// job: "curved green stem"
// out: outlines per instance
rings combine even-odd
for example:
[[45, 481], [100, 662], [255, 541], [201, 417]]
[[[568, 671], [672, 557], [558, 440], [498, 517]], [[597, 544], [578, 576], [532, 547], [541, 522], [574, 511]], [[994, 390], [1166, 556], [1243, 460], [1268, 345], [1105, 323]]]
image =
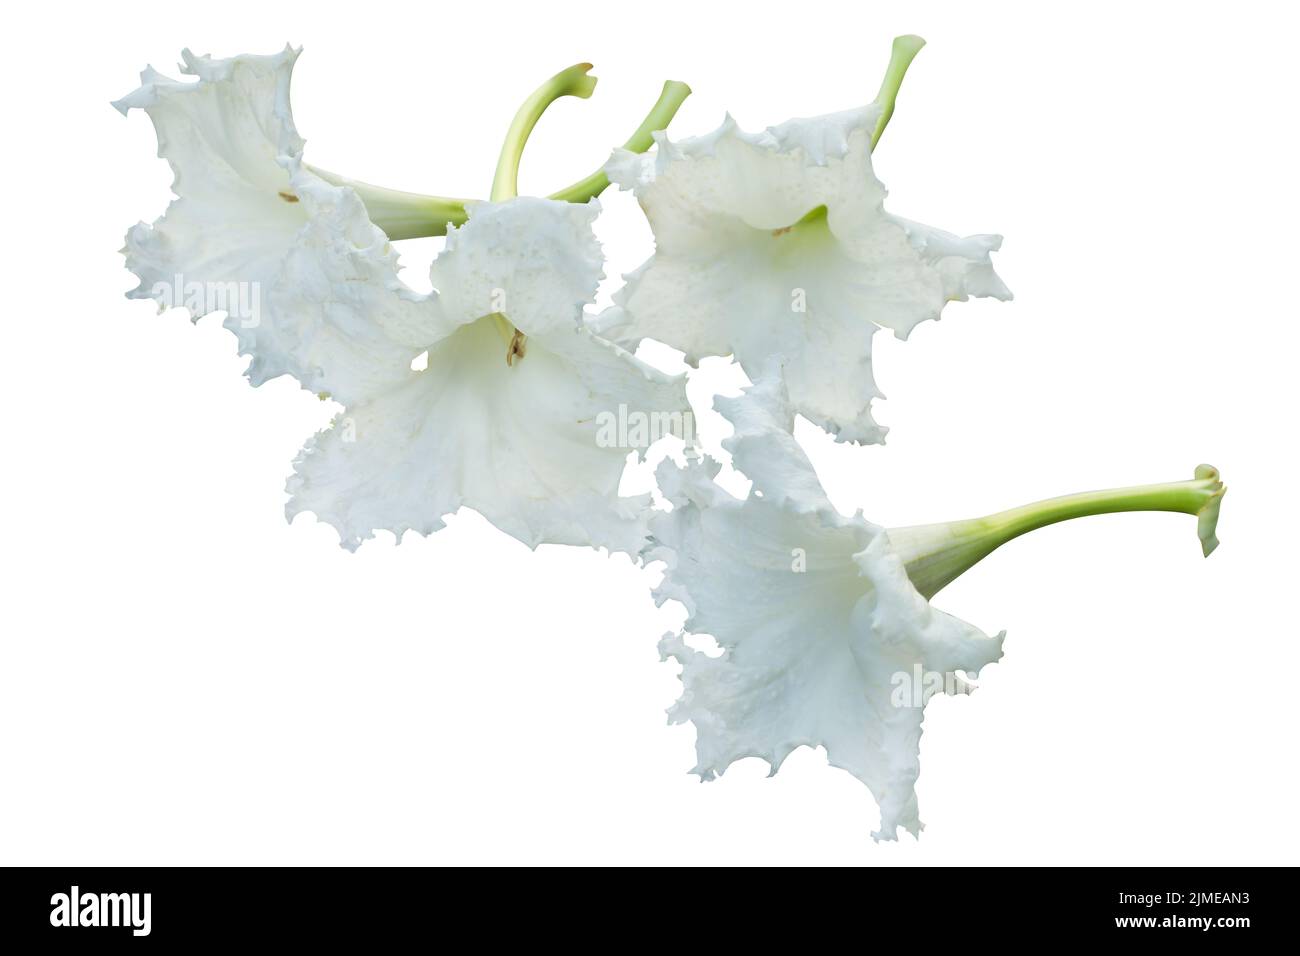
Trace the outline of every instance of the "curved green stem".
[[514, 117], [502, 147], [492, 186], [490, 198], [494, 202], [512, 198], [517, 195], [518, 169], [524, 147], [536, 123], [551, 103], [564, 96], [589, 97], [594, 90], [597, 80], [588, 74], [593, 64], [582, 63], [561, 71], [541, 85], [523, 104]]
[[[362, 200], [372, 221], [392, 240], [446, 235], [448, 228], [462, 225], [468, 218], [467, 208], [478, 200], [433, 196], [379, 187], [315, 167], [308, 167], [312, 172], [334, 185], [353, 188]], [[531, 96], [515, 117], [500, 155], [493, 186], [493, 199], [512, 198], [517, 192], [517, 172], [524, 145], [535, 124], [550, 103], [564, 95], [590, 96], [597, 81], [585, 72], [591, 69], [591, 64], [579, 64], [556, 75]], [[656, 103], [622, 148], [637, 153], [645, 152], [654, 144], [653, 134], [667, 126], [691, 91], [685, 83], [667, 80]], [[602, 168], [586, 178], [552, 194], [549, 198], [572, 202], [586, 202], [608, 188], [609, 181]]]
[[893, 42], [890, 61], [875, 101], [882, 111], [872, 136], [871, 146], [873, 151], [893, 114], [897, 95], [911, 62], [927, 42], [918, 35], [897, 36]]
[[1062, 521], [1098, 514], [1138, 511], [1167, 511], [1196, 515], [1203, 554], [1207, 556], [1217, 547], [1216, 527], [1225, 488], [1213, 466], [1200, 465], [1193, 480], [1083, 493], [1050, 499], [981, 518], [931, 525], [888, 530], [891, 545], [903, 560], [909, 577], [919, 592], [928, 599], [961, 574], [1002, 545], [1027, 532]]
[[[666, 81], [659, 98], [633, 135], [623, 144], [622, 148], [635, 153], [644, 153], [654, 144], [653, 133], [666, 129], [682, 104], [692, 91], [687, 84], [672, 80]], [[550, 194], [551, 199], [578, 203], [585, 202], [597, 196], [609, 186], [609, 180], [603, 167], [587, 177], [565, 188]]]
[[308, 166], [311, 172], [335, 186], [344, 186], [354, 189], [366, 207], [369, 218], [392, 240], [445, 235], [449, 226], [459, 226], [467, 220], [466, 206], [474, 200], [432, 196], [390, 189], [351, 179], [319, 168]]

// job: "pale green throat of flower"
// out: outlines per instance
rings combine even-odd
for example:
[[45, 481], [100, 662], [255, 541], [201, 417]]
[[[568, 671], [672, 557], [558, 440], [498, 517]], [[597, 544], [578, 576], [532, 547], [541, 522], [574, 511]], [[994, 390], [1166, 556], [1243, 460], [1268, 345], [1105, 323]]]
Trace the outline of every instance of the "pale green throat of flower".
[[1082, 493], [1050, 499], [980, 518], [937, 524], [888, 530], [891, 545], [904, 562], [909, 578], [921, 594], [930, 599], [942, 588], [1005, 543], [1025, 533], [1058, 522], [1086, 516], [1133, 511], [1163, 511], [1196, 515], [1203, 554], [1207, 557], [1218, 545], [1216, 530], [1222, 498], [1227, 490], [1214, 467], [1200, 464], [1191, 480]]

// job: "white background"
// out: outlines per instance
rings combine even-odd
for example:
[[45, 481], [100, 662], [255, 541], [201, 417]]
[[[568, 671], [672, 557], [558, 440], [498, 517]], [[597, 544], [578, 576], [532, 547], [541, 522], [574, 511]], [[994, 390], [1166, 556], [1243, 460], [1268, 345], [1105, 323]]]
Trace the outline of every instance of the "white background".
[[[171, 4], [37, 8], [4, 63], [4, 456], [3, 643], [0, 647], [0, 864], [386, 863], [1296, 864], [1296, 492], [1297, 214], [1295, 21], [1274, 5], [796, 4], [792, 4]], [[682, 615], [648, 598], [656, 574], [589, 550], [524, 547], [467, 512], [431, 539], [381, 537], [350, 556], [310, 514], [285, 525], [283, 483], [298, 447], [333, 411], [285, 378], [251, 390], [218, 316], [198, 324], [122, 297], [134, 283], [116, 252], [128, 225], [162, 214], [170, 180], [146, 116], [112, 111], [147, 61], [170, 73], [182, 46], [223, 56], [303, 44], [293, 99], [309, 162], [388, 186], [454, 195], [485, 195], [501, 137], [518, 103], [547, 75], [590, 59], [601, 82], [593, 99], [555, 104], [524, 155], [522, 191], [544, 193], [590, 172], [631, 132], [667, 77], [696, 89], [672, 127], [679, 136], [707, 131], [729, 110], [748, 128], [858, 105], [873, 97], [895, 33], [926, 36], [876, 158], [895, 213], [958, 233], [1004, 233], [997, 264], [1017, 300], [956, 304], [904, 344], [877, 337], [888, 447], [837, 446], [803, 422], [799, 431], [837, 504], [889, 526], [967, 517], [1067, 491], [1187, 477], [1201, 460], [1220, 466], [1228, 485], [1217, 554], [1202, 560], [1190, 517], [1124, 514], [1055, 526], [1009, 545], [943, 592], [935, 603], [989, 631], [1008, 630], [1006, 653], [973, 697], [932, 703], [922, 744], [922, 839], [873, 845], [878, 812], [863, 785], [804, 749], [772, 780], [751, 760], [704, 786], [690, 776], [694, 730], [664, 725], [678, 682], [654, 644]], [[607, 293], [652, 250], [650, 232], [628, 196], [606, 194]], [[402, 243], [409, 282], [423, 288], [435, 240]], [[702, 374], [692, 393], [739, 378]]]

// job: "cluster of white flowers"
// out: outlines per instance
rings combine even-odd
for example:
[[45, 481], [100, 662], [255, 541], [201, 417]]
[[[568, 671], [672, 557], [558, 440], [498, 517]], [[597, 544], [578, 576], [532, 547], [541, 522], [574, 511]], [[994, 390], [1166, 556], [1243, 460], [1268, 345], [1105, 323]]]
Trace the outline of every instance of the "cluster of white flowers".
[[[139, 88], [114, 105], [145, 110], [174, 174], [175, 199], [160, 219], [130, 228], [123, 254], [141, 283], [128, 295], [174, 306], [177, 288], [258, 289], [256, 316], [224, 308], [254, 386], [284, 373], [343, 407], [332, 425], [306, 443], [288, 482], [287, 514], [312, 511], [354, 549], [377, 531], [432, 533], [462, 505], [523, 542], [606, 547], [666, 567], [657, 598], [681, 601], [690, 613], [684, 633], [664, 637], [661, 652], [681, 662], [684, 693], [670, 715], [697, 726], [698, 774], [709, 779], [743, 756], [762, 756], [775, 770], [797, 746], [824, 747], [829, 760], [863, 780], [880, 806], [879, 838], [920, 829], [915, 794], [923, 705], [932, 691], [966, 692], [966, 678], [1000, 657], [1002, 641], [930, 607], [932, 594], [1007, 538], [1046, 522], [1107, 509], [1120, 493], [1098, 493], [978, 521], [889, 531], [834, 510], [791, 431], [797, 413], [846, 442], [880, 442], [885, 431], [872, 418], [871, 336], [881, 327], [903, 337], [954, 299], [1011, 297], [989, 261], [999, 236], [954, 236], [886, 213], [871, 157], [919, 39], [899, 38], [880, 97], [867, 107], [744, 133], [730, 118], [708, 135], [672, 141], [662, 131], [688, 90], [674, 83], [637, 135], [599, 174], [551, 198], [517, 197], [513, 186], [524, 138], [551, 99], [592, 92], [586, 64], [559, 74], [526, 103], [508, 138], [489, 201], [452, 200], [373, 187], [307, 165], [290, 107], [290, 78], [299, 50], [218, 60], [184, 53], [185, 82], [146, 69]], [[755, 384], [739, 398], [716, 401], [736, 431], [724, 444], [754, 488], [743, 501], [724, 492], [708, 459], [660, 466], [657, 481], [671, 511], [618, 491], [630, 447], [601, 437], [601, 417], [630, 410], [685, 436], [691, 418], [682, 376], [665, 375], [632, 354], [644, 338], [681, 350], [691, 366], [704, 356], [733, 356]], [[600, 191], [611, 182], [634, 192], [654, 231], [657, 252], [625, 282], [610, 309], [592, 313], [604, 258], [592, 231]], [[1208, 554], [1223, 485], [1205, 468], [1192, 481], [1125, 490], [1123, 502], [1199, 514]], [[395, 239], [446, 234], [446, 244], [431, 267], [433, 293], [418, 294], [399, 279]], [[898, 700], [898, 674], [944, 677], [917, 699]], [[691, 650], [685, 633], [708, 633], [722, 646], [720, 657]], [[227, 299], [200, 296], [185, 302], [195, 320]]]

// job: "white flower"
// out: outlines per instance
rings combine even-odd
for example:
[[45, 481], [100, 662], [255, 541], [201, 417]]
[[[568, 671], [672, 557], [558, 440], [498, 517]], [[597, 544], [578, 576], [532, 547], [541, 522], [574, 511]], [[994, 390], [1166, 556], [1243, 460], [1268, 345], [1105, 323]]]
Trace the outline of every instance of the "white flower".
[[[648, 559], [666, 562], [656, 600], [679, 600], [689, 613], [683, 634], [664, 636], [660, 652], [681, 662], [684, 693], [670, 713], [673, 722], [692, 721], [697, 728], [697, 774], [710, 780], [743, 756], [767, 759], [774, 773], [797, 746], [825, 747], [829, 761], [866, 782], [881, 808], [880, 838], [894, 838], [899, 825], [915, 834], [921, 829], [914, 793], [924, 704], [936, 693], [969, 693], [968, 677], [1000, 657], [1003, 635], [990, 637], [928, 604], [939, 590], [1006, 542], [1052, 523], [1105, 513], [1155, 511], [1193, 514], [1204, 555], [1218, 547], [1217, 524], [1225, 488], [1216, 468], [1201, 464], [1192, 479], [1065, 495], [975, 519], [885, 530], [856, 515], [846, 518], [831, 506], [808, 459], [791, 433], [794, 415], [778, 370], [770, 367], [741, 398], [716, 400], [736, 431], [723, 444], [753, 486], [744, 501], [727, 494], [712, 479], [716, 466], [660, 467], [660, 485], [674, 510], [654, 517]], [[711, 635], [723, 649], [717, 657], [686, 646], [685, 633]]]
[[[421, 311], [398, 297], [397, 256], [353, 189], [329, 185], [302, 164], [303, 141], [294, 125], [289, 102], [290, 77], [299, 51], [287, 48], [274, 56], [245, 55], [219, 60], [183, 52], [183, 72], [197, 76], [197, 82], [177, 82], [149, 68], [141, 74], [141, 87], [114, 104], [124, 113], [134, 106], [145, 110], [156, 125], [160, 155], [173, 167], [175, 200], [153, 225], [138, 224], [129, 230], [124, 251], [128, 268], [141, 279], [129, 297], [155, 299], [161, 308], [185, 305], [195, 320], [212, 311], [228, 312], [223, 324], [237, 336], [240, 354], [252, 358], [246, 373], [254, 386], [287, 373], [312, 392], [325, 392], [346, 401], [369, 390], [376, 378], [393, 381], [403, 367], [401, 357], [425, 336], [415, 331], [424, 321]], [[300, 307], [299, 282], [347, 273], [349, 280], [337, 307], [327, 311]]]
[[595, 294], [602, 262], [590, 225], [599, 207], [519, 197], [508, 202], [475, 204], [466, 225], [448, 233], [447, 247], [432, 266], [437, 318], [426, 337], [427, 367], [418, 372], [406, 367], [403, 380], [352, 405], [302, 452], [289, 483], [289, 515], [308, 509], [338, 528], [345, 544], [353, 547], [377, 528], [428, 533], [442, 526], [442, 516], [465, 504], [531, 547], [542, 542], [601, 545], [635, 553], [644, 541], [650, 496], [619, 498], [617, 489], [630, 448], [600, 440], [602, 419], [626, 408], [641, 415], [672, 415], [672, 433], [683, 432], [688, 409], [681, 380], [661, 374], [582, 325], [583, 307]]
[[939, 688], [954, 694], [970, 689], [957, 671], [972, 675], [1001, 656], [1002, 635], [991, 637], [929, 605], [913, 586], [885, 531], [861, 518], [841, 516], [827, 501], [811, 465], [789, 432], [793, 416], [778, 377], [766, 377], [739, 399], [718, 399], [718, 407], [737, 427], [724, 444], [755, 487], [743, 502], [721, 491], [705, 465], [660, 469], [661, 486], [675, 509], [652, 520], [655, 542], [647, 557], [667, 562], [657, 600], [679, 599], [690, 612], [685, 631], [711, 635], [723, 649], [719, 657], [687, 647], [683, 635], [665, 635], [660, 651], [681, 662], [684, 693], [669, 714], [674, 722], [693, 721], [697, 731], [697, 774], [709, 780], [742, 757], [763, 757], [774, 772], [798, 746], [825, 747], [829, 763], [847, 770], [868, 785], [881, 810], [878, 838], [893, 839], [899, 825], [916, 835], [920, 829], [915, 792], [924, 702]]
[[[295, 464], [288, 514], [310, 509], [339, 529], [342, 543], [352, 549], [376, 530], [432, 532], [460, 505], [473, 507], [498, 526], [531, 546], [543, 542], [586, 544], [636, 552], [644, 543], [649, 497], [621, 498], [616, 491], [630, 448], [598, 440], [600, 416], [628, 408], [647, 415], [684, 415], [686, 404], [680, 381], [659, 374], [585, 328], [582, 315], [602, 274], [602, 258], [590, 228], [599, 206], [528, 199], [474, 206], [474, 220], [451, 236], [432, 270], [437, 293], [418, 295], [398, 280], [396, 253], [355, 187], [328, 181], [305, 165], [289, 107], [289, 82], [297, 50], [218, 61], [185, 53], [185, 70], [199, 81], [185, 84], [146, 70], [141, 88], [115, 105], [145, 108], [156, 125], [160, 152], [173, 166], [177, 199], [153, 226], [136, 225], [127, 236], [127, 265], [142, 281], [130, 295], [188, 307], [194, 318], [224, 308], [255, 385], [283, 373], [347, 406], [332, 428], [314, 438]], [[427, 368], [412, 368], [427, 351]]]
[[974, 296], [1011, 297], [989, 261], [1001, 237], [984, 235], [962, 238], [895, 217], [882, 209], [885, 191], [871, 169], [871, 139], [882, 112], [877, 106], [786, 123], [759, 134], [743, 133], [729, 116], [714, 133], [677, 142], [657, 133], [657, 154], [642, 156], [618, 150], [606, 168], [612, 181], [634, 191], [655, 233], [655, 255], [628, 278], [614, 311], [602, 317], [602, 328], [630, 348], [647, 336], [682, 350], [693, 365], [702, 356], [733, 354], [753, 379], [773, 357], [781, 360], [794, 409], [845, 441], [879, 442], [887, 430], [873, 422], [870, 405], [879, 394], [871, 371], [871, 337], [878, 326], [904, 338], [922, 320], [937, 318], [946, 302]]

